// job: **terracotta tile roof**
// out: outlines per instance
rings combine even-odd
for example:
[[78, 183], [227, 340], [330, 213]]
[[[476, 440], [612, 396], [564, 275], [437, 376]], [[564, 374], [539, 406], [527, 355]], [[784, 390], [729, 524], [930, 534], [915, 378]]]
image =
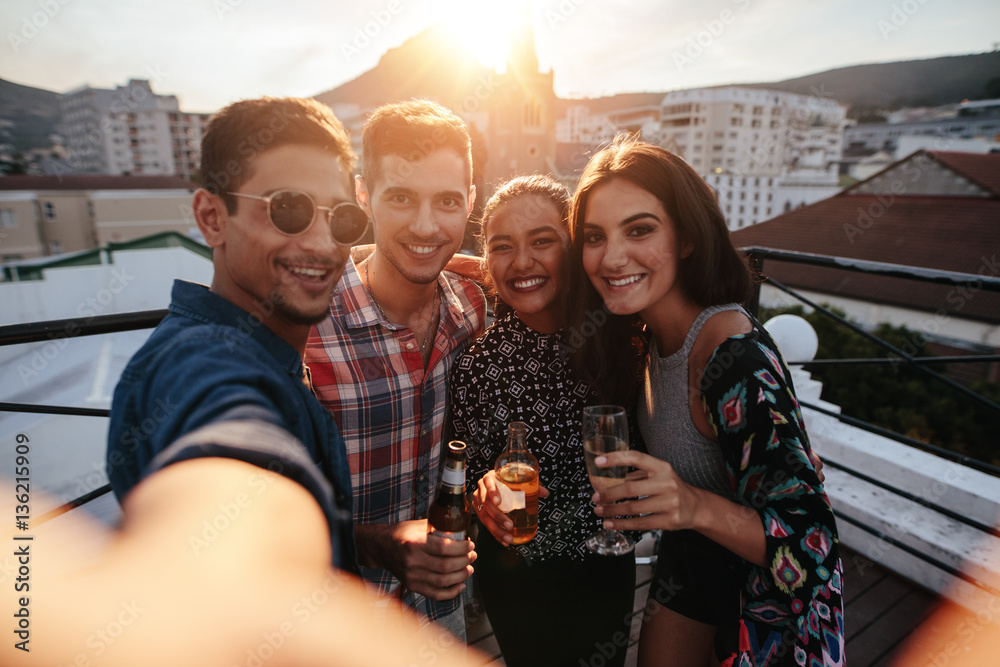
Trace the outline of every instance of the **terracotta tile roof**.
[[197, 186], [177, 176], [141, 176], [83, 175], [48, 176], [27, 176], [18, 175], [0, 177], [0, 191], [35, 190], [62, 190], [66, 191], [91, 190], [171, 189], [185, 189], [191, 191], [195, 190]]
[[1000, 196], [1000, 154], [995, 153], [981, 154], [958, 152], [928, 151], [928, 154], [949, 168], [990, 191], [996, 195]]
[[[756, 246], [994, 276], [1000, 272], [1000, 198], [909, 196], [890, 199], [883, 195], [857, 195], [841, 194], [733, 233], [732, 238], [739, 247]], [[843, 270], [812, 267], [769, 260], [763, 265], [765, 273], [791, 286], [880, 303], [900, 305], [933, 312], [943, 309], [949, 313], [992, 322], [1000, 322], [1000, 294], [976, 290], [973, 284], [964, 289], [849, 272]], [[963, 157], [955, 161], [965, 167], [974, 162]]]

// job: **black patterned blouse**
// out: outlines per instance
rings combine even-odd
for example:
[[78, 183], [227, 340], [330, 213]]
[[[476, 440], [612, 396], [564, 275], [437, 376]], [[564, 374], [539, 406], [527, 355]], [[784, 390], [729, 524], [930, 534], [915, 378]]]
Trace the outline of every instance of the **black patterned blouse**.
[[558, 334], [542, 334], [529, 328], [511, 311], [500, 317], [455, 363], [451, 378], [453, 436], [468, 444], [468, 483], [471, 487], [492, 468], [497, 457], [506, 447], [507, 425], [520, 420], [527, 425], [527, 446], [540, 462], [540, 483], [551, 491], [551, 496], [539, 500], [538, 533], [532, 541], [513, 547], [529, 562], [541, 562], [559, 555], [581, 561], [588, 552], [583, 540], [600, 528], [601, 519], [594, 514], [590, 498], [593, 493], [586, 470], [580, 433], [582, 408], [600, 402], [587, 383], [575, 378]]

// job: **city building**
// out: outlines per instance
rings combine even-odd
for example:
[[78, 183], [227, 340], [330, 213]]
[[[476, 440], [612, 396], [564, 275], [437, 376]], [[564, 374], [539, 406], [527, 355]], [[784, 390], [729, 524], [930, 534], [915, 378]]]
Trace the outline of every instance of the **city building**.
[[488, 98], [488, 126], [485, 131], [487, 142], [488, 158], [485, 163], [485, 177], [487, 184], [494, 185], [513, 176], [536, 173], [553, 173], [556, 165], [556, 97], [553, 85], [553, 71], [540, 72], [530, 15], [522, 3], [522, 11], [529, 14], [524, 27], [512, 44], [505, 72], [497, 76], [498, 85]]
[[1000, 100], [979, 100], [928, 110], [901, 110], [888, 115], [888, 122], [858, 124], [845, 130], [844, 137], [844, 153], [857, 159], [884, 150], [901, 160], [909, 154], [903, 150], [915, 150], [912, 143], [905, 143], [907, 138], [917, 138], [925, 142], [919, 147], [937, 150], [971, 152], [985, 152], [991, 148], [973, 149], [974, 144], [995, 144], [1000, 138]]
[[66, 93], [62, 98], [62, 131], [73, 173], [119, 175], [173, 175], [188, 179], [196, 176], [200, 161], [200, 141], [211, 114], [181, 112], [177, 96], [154, 94], [148, 80], [133, 79], [125, 86], [118, 86], [114, 90], [85, 87]]
[[113, 242], [121, 242], [165, 231], [194, 235], [198, 231], [192, 214], [193, 184], [175, 176], [82, 176], [12, 176], [0, 178], [0, 261], [7, 262], [93, 249]]
[[[847, 110], [833, 99], [737, 86], [674, 91], [658, 96], [656, 103], [646, 94], [605, 98], [609, 101], [620, 100], [620, 104], [612, 107], [605, 100], [585, 100], [567, 103], [557, 125], [557, 137], [562, 145], [595, 147], [624, 132], [637, 135], [681, 155], [716, 190], [730, 229], [739, 229], [835, 194], [839, 189], [839, 165]], [[578, 148], [572, 150], [560, 149], [560, 155], [574, 156], [584, 152]], [[561, 161], [562, 168], [576, 168]]]

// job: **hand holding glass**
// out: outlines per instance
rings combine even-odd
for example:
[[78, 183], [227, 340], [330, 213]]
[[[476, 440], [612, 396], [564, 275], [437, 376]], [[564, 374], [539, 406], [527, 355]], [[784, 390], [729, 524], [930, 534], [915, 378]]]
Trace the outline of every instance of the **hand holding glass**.
[[[583, 411], [582, 434], [586, 463], [592, 486], [599, 493], [611, 487], [624, 482], [627, 471], [627, 466], [618, 466], [599, 468], [593, 461], [600, 455], [616, 451], [628, 450], [628, 431], [627, 420], [624, 408], [612, 405], [586, 406]], [[603, 529], [587, 538], [586, 545], [590, 550], [601, 555], [621, 555], [631, 552], [634, 548], [634, 541], [618, 531]]]

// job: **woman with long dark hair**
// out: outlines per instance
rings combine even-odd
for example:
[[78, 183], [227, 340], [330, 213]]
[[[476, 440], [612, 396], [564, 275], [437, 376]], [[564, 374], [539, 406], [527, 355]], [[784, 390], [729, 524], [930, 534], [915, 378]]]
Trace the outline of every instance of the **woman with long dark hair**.
[[713, 191], [681, 158], [655, 145], [622, 137], [593, 157], [582, 174], [570, 213], [575, 274], [569, 316], [578, 325], [596, 308], [606, 307], [612, 314], [579, 349], [575, 359], [583, 375], [610, 402], [626, 405], [637, 400], [639, 428], [649, 453], [617, 452], [598, 459], [598, 465], [635, 467], [625, 483], [594, 495], [598, 513], [610, 529], [664, 530], [640, 641], [639, 664], [837, 665], [844, 662], [842, 578], [835, 518], [811, 458], [811, 450], [788, 370], [774, 342], [760, 324], [739, 305], [748, 295], [753, 282], [745, 260], [732, 243]]

